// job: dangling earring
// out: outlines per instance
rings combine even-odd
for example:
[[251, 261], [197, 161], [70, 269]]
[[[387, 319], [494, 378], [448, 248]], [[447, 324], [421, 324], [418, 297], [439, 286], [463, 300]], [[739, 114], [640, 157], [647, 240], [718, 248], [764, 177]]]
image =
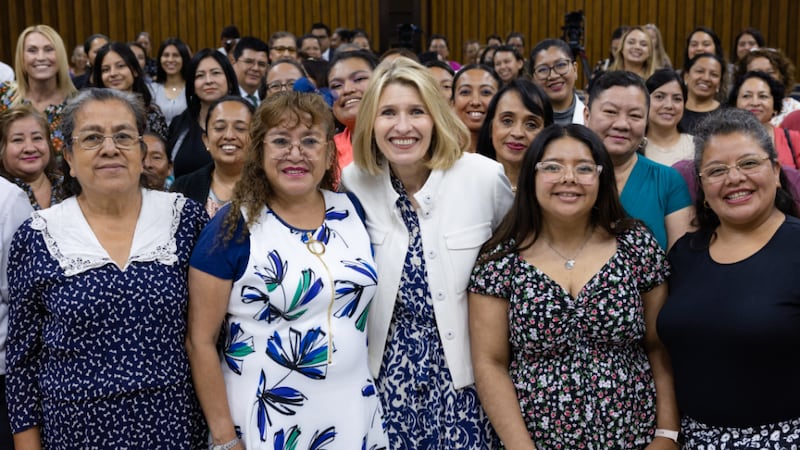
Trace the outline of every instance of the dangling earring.
[[640, 151], [644, 151], [648, 143], [648, 140], [645, 136], [640, 143], [638, 147], [638, 148]]
[[707, 209], [711, 209], [709, 204], [706, 199], [705, 201], [704, 199], [703, 204], [703, 206]]

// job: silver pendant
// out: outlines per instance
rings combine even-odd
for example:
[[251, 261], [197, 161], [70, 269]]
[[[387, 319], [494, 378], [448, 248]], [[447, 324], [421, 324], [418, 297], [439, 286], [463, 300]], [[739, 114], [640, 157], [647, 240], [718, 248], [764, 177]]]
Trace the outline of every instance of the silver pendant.
[[573, 259], [569, 259], [565, 262], [564, 266], [567, 270], [571, 270], [574, 268], [575, 264], [575, 260]]

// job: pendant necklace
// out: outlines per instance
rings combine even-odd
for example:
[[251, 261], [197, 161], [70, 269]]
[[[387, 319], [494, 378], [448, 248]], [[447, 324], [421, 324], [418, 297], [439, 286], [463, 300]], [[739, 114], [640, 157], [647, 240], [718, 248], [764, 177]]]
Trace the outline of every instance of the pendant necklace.
[[586, 238], [573, 257], [569, 258], [565, 256], [554, 247], [549, 240], [545, 240], [548, 247], [560, 257], [565, 260], [564, 266], [566, 270], [571, 270], [575, 267], [576, 259], [580, 254], [590, 239], [593, 233], [591, 231]]

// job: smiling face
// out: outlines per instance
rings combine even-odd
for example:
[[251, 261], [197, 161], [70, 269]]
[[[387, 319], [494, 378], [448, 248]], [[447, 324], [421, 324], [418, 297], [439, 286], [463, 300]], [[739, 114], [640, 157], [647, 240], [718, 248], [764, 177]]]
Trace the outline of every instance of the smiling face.
[[410, 86], [398, 83], [391, 83], [386, 86], [381, 94], [378, 102], [377, 115], [374, 120], [374, 134], [378, 149], [391, 166], [397, 168], [403, 168], [405, 173], [409, 170], [420, 169], [424, 170], [424, 163], [428, 158], [434, 126], [433, 120], [417, 89]]
[[45, 81], [57, 77], [58, 73], [58, 69], [56, 49], [52, 42], [42, 34], [37, 32], [32, 32], [25, 37], [24, 44], [24, 53], [23, 57], [24, 71], [29, 80]]
[[736, 49], [736, 54], [738, 59], [742, 59], [750, 50], [759, 48], [758, 44], [755, 38], [751, 34], [745, 33], [738, 38]]
[[650, 95], [650, 99], [649, 124], [664, 128], [675, 129], [683, 114], [685, 101], [681, 87], [677, 81], [671, 81], [662, 85], [656, 89]]
[[226, 101], [219, 104], [210, 112], [206, 133], [203, 137], [203, 141], [216, 165], [223, 166], [242, 166], [244, 162], [244, 155], [250, 141], [248, 132], [251, 119], [251, 113], [245, 105], [237, 101]]
[[716, 59], [709, 57], [702, 57], [691, 68], [688, 73], [684, 74], [684, 79], [687, 85], [689, 96], [701, 100], [713, 98], [719, 89], [722, 73], [722, 69], [719, 63]]
[[183, 61], [177, 47], [173, 45], [169, 45], [164, 48], [160, 60], [160, 62], [164, 70], [167, 75], [179, 75], [183, 65]]
[[737, 108], [747, 110], [754, 114], [761, 124], [768, 124], [774, 115], [774, 99], [769, 85], [763, 80], [756, 77], [751, 77], [744, 81], [740, 88], [737, 96], [736, 105]]
[[304, 112], [300, 123], [294, 120], [287, 119], [268, 131], [264, 140], [264, 148], [263, 169], [276, 197], [284, 201], [304, 199], [311, 195], [315, 195], [321, 182], [332, 162], [332, 153], [335, 149], [333, 142], [326, 140], [326, 133], [321, 125], [311, 125], [310, 115]]
[[549, 179], [548, 175], [536, 170], [535, 183], [536, 199], [540, 206], [544, 219], [553, 218], [572, 221], [588, 221], [591, 214], [591, 210], [597, 200], [599, 188], [599, 177], [594, 177], [594, 181], [589, 184], [577, 183], [574, 176], [574, 168], [580, 165], [595, 166], [595, 162], [588, 146], [582, 142], [572, 137], [563, 137], [552, 141], [546, 146], [542, 156], [541, 163], [554, 162], [560, 164], [566, 168], [564, 175], [555, 181]]
[[320, 59], [322, 54], [322, 50], [320, 45], [320, 41], [316, 38], [305, 38], [302, 42], [300, 52], [304, 54], [309, 58]]
[[615, 161], [626, 160], [633, 155], [644, 137], [647, 121], [648, 113], [645, 94], [641, 89], [635, 86], [613, 86], [599, 94], [592, 102], [591, 107], [585, 110], [586, 118], [586, 126], [596, 133], [602, 140], [609, 154]]
[[352, 130], [354, 128], [361, 100], [366, 89], [373, 70], [368, 63], [360, 58], [351, 57], [340, 61], [330, 68], [328, 78], [329, 88], [338, 96], [333, 105], [333, 111], [335, 118]]
[[700, 166], [700, 172], [719, 164], [733, 165], [744, 160], [751, 159], [761, 161], [760, 167], [746, 175], [733, 167], [720, 182], [711, 182], [701, 177], [701, 185], [708, 205], [719, 218], [722, 225], [742, 227], [751, 224], [756, 226], [766, 220], [775, 208], [776, 188], [780, 185], [779, 178], [780, 166], [775, 162], [764, 160], [768, 155], [751, 136], [738, 132], [729, 134], [712, 136], [706, 144]]
[[129, 194], [139, 189], [139, 183], [143, 170], [144, 148], [139, 142], [130, 147], [121, 149], [110, 138], [104, 139], [101, 148], [89, 151], [80, 144], [81, 137], [92, 134], [111, 136], [118, 133], [124, 133], [134, 136], [138, 136], [135, 116], [126, 104], [118, 99], [99, 101], [88, 101], [75, 113], [75, 130], [73, 135], [78, 138], [70, 150], [64, 152], [64, 157], [69, 165], [71, 175], [79, 181], [83, 194], [102, 197]]
[[256, 51], [252, 49], [243, 49], [240, 56], [233, 64], [234, 69], [240, 86], [247, 92], [251, 94], [258, 90], [265, 76], [268, 65], [267, 53]]
[[494, 56], [494, 68], [498, 75], [504, 83], [507, 83], [518, 76], [523, 66], [523, 61], [516, 59], [513, 53], [505, 51], [497, 51]]
[[9, 174], [26, 182], [35, 180], [43, 174], [50, 159], [50, 152], [47, 142], [46, 134], [48, 131], [43, 129], [38, 120], [30, 115], [14, 121], [9, 127], [5, 148], [2, 153], [3, 166]]
[[447, 61], [449, 54], [449, 50], [447, 44], [445, 40], [440, 38], [436, 38], [431, 40], [428, 50], [432, 52], [436, 52], [442, 60]]
[[639, 30], [632, 30], [626, 37], [623, 43], [622, 54], [625, 63], [635, 67], [644, 65], [647, 61], [652, 51], [652, 46], [648, 35]]
[[550, 70], [548, 76], [544, 79], [540, 79], [534, 75], [533, 82], [543, 89], [552, 103], [554, 110], [559, 111], [566, 110], [572, 104], [574, 93], [574, 89], [578, 74], [577, 69], [577, 64], [571, 61], [571, 57], [558, 47], [551, 47], [536, 54], [533, 67], [535, 72], [537, 67], [542, 67], [546, 66], [552, 69], [557, 63], [569, 62], [569, 70], [563, 75], [557, 73], [556, 70]]
[[705, 53], [709, 53], [713, 54], [716, 53], [715, 45], [712, 37], [708, 34], [702, 31], [698, 31], [693, 33], [690, 39], [688, 49], [688, 58], [691, 59], [698, 54]]
[[122, 91], [131, 91], [134, 83], [134, 77], [133, 73], [126, 63], [119, 54], [113, 51], [109, 51], [100, 63], [102, 83], [106, 87]]
[[520, 164], [531, 143], [536, 136], [542, 130], [544, 122], [542, 117], [536, 115], [527, 109], [517, 91], [507, 91], [497, 102], [496, 114], [492, 121], [492, 144], [495, 150], [497, 161], [505, 164], [516, 165]]
[[195, 91], [200, 100], [205, 103], [210, 103], [224, 96], [228, 91], [227, 79], [221, 65], [214, 59], [209, 57], [200, 61], [196, 70], [194, 82]]
[[499, 87], [496, 80], [486, 71], [479, 69], [471, 69], [461, 75], [456, 82], [454, 89], [453, 107], [458, 117], [467, 127], [471, 132], [475, 133], [479, 132], [485, 117], [489, 103], [497, 91]]
[[277, 61], [278, 59], [285, 58], [298, 59], [297, 54], [296, 40], [292, 37], [286, 36], [274, 40], [274, 41], [271, 45], [269, 52], [269, 57], [270, 61]]

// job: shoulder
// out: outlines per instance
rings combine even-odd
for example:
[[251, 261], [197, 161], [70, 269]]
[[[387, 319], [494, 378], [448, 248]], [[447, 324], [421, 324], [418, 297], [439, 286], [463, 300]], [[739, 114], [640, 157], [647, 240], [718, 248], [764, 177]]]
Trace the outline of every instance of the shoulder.
[[676, 184], [685, 186], [685, 182], [682, 176], [675, 168], [661, 164], [644, 157], [639, 157], [637, 164], [641, 166], [647, 179], [651, 179], [656, 181], [660, 184], [674, 185]]

